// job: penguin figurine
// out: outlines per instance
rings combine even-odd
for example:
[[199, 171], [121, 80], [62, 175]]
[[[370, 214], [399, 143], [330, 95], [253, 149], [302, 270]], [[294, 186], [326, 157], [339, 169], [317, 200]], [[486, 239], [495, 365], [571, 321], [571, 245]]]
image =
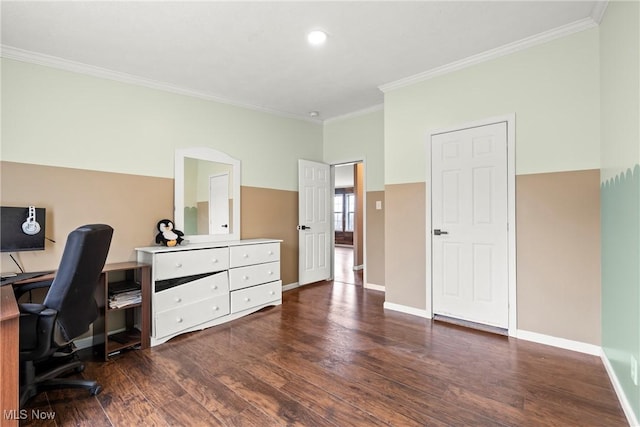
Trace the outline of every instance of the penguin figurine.
[[185, 234], [181, 231], [174, 229], [174, 225], [172, 221], [168, 219], [163, 219], [157, 223], [157, 228], [159, 232], [156, 236], [156, 243], [171, 247], [175, 246], [179, 244], [184, 240], [182, 237]]

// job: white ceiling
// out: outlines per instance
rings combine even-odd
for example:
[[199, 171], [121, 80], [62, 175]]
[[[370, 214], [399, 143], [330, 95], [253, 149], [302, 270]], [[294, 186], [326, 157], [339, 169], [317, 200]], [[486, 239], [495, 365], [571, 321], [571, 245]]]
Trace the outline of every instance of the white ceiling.
[[[382, 86], [428, 72], [482, 53], [555, 30], [598, 21], [604, 9], [602, 2], [590, 1], [419, 1], [399, 2], [346, 1], [250, 2], [88, 1], [48, 2], [2, 0], [2, 57], [27, 60], [171, 90], [295, 117], [308, 118], [308, 111], [317, 110], [323, 120], [378, 106], [383, 102]], [[329, 33], [328, 43], [321, 47], [311, 47], [306, 43], [305, 33], [318, 27]]]

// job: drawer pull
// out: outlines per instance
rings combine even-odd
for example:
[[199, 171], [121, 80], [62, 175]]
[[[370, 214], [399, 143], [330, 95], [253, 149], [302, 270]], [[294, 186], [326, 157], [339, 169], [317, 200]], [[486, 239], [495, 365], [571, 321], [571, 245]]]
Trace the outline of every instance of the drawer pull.
[[182, 298], [180, 297], [176, 297], [175, 300], [176, 303], [178, 303], [182, 302]]
[[275, 295], [275, 291], [271, 290], [270, 293], [270, 295]]
[[243, 275], [243, 280], [245, 280], [245, 281], [249, 279], [249, 277], [245, 275], [244, 277]]
[[245, 259], [249, 257], [250, 256], [246, 253], [244, 253], [243, 255], [243, 259], [244, 257]]
[[246, 302], [250, 302], [251, 301], [249, 297], [245, 297], [244, 300]]
[[182, 317], [178, 317], [177, 319], [176, 317], [176, 321], [177, 323], [181, 323], [183, 322], [183, 318]]
[[268, 253], [268, 255], [272, 255], [275, 253], [273, 251], [269, 250]]
[[218, 263], [218, 259], [214, 259], [216, 258], [212, 259], [212, 263], [214, 264]]
[[182, 263], [176, 263], [176, 268], [181, 268], [182, 267]]
[[214, 312], [219, 310], [219, 307], [218, 306], [214, 306], [213, 309]]
[[273, 275], [274, 273], [272, 271], [268, 271], [268, 275]]
[[210, 288], [213, 290], [217, 290], [218, 289], [218, 285], [214, 285]]

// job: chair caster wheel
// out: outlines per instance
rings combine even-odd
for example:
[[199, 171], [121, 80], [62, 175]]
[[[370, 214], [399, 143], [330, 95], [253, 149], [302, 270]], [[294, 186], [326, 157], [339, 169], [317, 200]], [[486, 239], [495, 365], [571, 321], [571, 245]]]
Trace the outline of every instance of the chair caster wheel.
[[99, 394], [102, 390], [102, 388], [100, 385], [96, 385], [90, 389], [90, 394], [91, 396], [95, 396]]

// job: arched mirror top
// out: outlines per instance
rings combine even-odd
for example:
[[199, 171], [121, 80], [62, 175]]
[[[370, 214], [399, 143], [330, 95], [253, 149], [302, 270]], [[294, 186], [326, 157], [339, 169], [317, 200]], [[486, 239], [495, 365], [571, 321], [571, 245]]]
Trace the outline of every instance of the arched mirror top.
[[177, 228], [185, 233], [185, 241], [198, 242], [240, 240], [240, 160], [234, 158], [223, 152], [205, 147], [176, 149], [175, 158], [174, 222]]

